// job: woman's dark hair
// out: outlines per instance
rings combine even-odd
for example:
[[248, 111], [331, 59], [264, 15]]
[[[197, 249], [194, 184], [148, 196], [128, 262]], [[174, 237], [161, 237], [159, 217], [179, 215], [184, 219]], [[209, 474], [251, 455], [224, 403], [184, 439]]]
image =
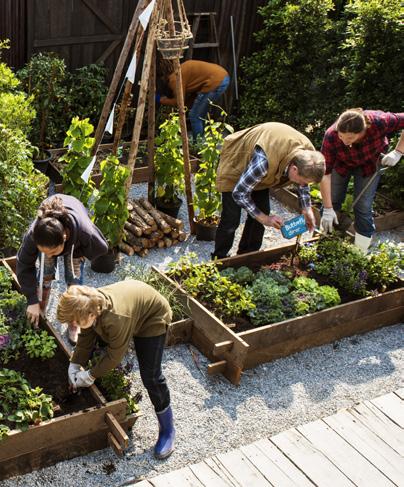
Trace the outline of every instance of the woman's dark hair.
[[341, 114], [338, 118], [336, 122], [336, 128], [338, 132], [345, 133], [352, 133], [357, 134], [368, 128], [370, 125], [370, 121], [361, 108], [355, 108], [347, 110]]
[[39, 208], [35, 225], [33, 231], [33, 237], [35, 244], [44, 247], [53, 248], [62, 245], [66, 239], [66, 230], [69, 226], [69, 217], [68, 212], [64, 206], [61, 198], [55, 196], [55, 197], [42, 203]]

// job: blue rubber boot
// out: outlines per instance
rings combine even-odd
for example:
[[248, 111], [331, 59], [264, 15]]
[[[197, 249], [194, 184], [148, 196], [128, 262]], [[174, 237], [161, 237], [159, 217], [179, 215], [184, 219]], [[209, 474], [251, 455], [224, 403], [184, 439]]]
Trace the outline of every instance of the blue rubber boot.
[[173, 415], [172, 411], [171, 406], [169, 406], [161, 412], [157, 413], [156, 412], [159, 423], [159, 437], [154, 449], [154, 454], [157, 459], [165, 459], [174, 451], [175, 429], [173, 423]]

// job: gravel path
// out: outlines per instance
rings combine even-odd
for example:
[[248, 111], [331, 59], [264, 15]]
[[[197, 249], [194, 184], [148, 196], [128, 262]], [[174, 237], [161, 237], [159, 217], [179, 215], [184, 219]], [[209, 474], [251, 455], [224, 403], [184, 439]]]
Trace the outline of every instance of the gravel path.
[[[157, 435], [157, 423], [146, 393], [141, 404], [143, 415], [135, 425], [126, 456], [120, 460], [108, 449], [82, 456], [27, 475], [3, 481], [2, 487], [20, 486], [85, 487], [117, 486], [130, 479], [147, 478], [185, 466], [221, 452], [244, 445], [306, 422], [335, 413], [339, 409], [351, 406], [360, 401], [390, 392], [401, 386], [404, 374], [403, 323], [362, 335], [347, 338], [331, 344], [311, 349], [246, 371], [239, 387], [234, 386], [221, 376], [206, 376], [208, 360], [191, 345], [181, 345], [165, 349], [164, 370], [170, 387], [177, 431], [176, 450], [168, 460], [158, 461], [153, 458], [152, 451]], [[162, 268], [188, 251], [196, 251], [202, 260], [209, 259], [214, 244], [196, 241], [191, 236], [184, 244], [168, 249], [153, 250], [145, 259], [124, 257], [119, 268], [128, 263], [154, 265]], [[87, 265], [85, 281], [98, 287], [117, 280], [117, 271], [109, 275], [94, 274]], [[263, 249], [285, 242], [277, 233], [269, 228], [265, 233]], [[55, 282], [48, 313], [50, 319], [54, 318], [58, 293], [64, 290], [63, 282]], [[274, 211], [286, 218], [294, 216], [275, 201], [271, 201]], [[133, 391], [144, 390], [135, 369], [133, 376]], [[398, 240], [402, 235], [391, 232], [377, 235], [379, 239], [391, 238]], [[180, 217], [187, 219], [183, 208]], [[140, 185], [140, 192], [146, 189]]]

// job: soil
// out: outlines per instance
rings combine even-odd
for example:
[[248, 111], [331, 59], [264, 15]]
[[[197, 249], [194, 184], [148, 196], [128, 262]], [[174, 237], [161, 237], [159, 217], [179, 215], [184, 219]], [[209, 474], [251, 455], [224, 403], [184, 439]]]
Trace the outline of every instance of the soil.
[[85, 389], [81, 389], [76, 393], [70, 393], [68, 383], [67, 373], [69, 362], [67, 357], [61, 349], [57, 349], [54, 357], [43, 361], [29, 358], [23, 349], [18, 360], [12, 360], [3, 367], [22, 372], [29, 383], [33, 387], [41, 387], [45, 393], [51, 395], [55, 404], [54, 417], [61, 416], [89, 408], [98, 404], [89, 391]]

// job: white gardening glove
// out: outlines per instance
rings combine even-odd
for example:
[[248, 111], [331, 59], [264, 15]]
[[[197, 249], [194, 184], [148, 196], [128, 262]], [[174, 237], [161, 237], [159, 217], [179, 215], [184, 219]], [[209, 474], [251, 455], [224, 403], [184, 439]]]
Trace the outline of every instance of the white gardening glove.
[[333, 208], [325, 208], [324, 207], [322, 216], [320, 222], [320, 229], [325, 233], [331, 233], [333, 230], [333, 225], [335, 224], [339, 224], [337, 216]]
[[75, 383], [76, 374], [82, 369], [81, 365], [73, 363], [71, 363], [69, 364], [68, 373], [68, 377], [69, 383], [70, 385], [74, 385]]
[[91, 376], [90, 371], [91, 370], [82, 370], [84, 371], [79, 371], [75, 376], [75, 381], [73, 385], [74, 389], [79, 388], [85, 387], [89, 387], [94, 383], [95, 379], [95, 378]]
[[400, 160], [403, 154], [397, 150], [393, 150], [382, 157], [381, 164], [384, 166], [388, 166], [392, 167], [396, 165]]

